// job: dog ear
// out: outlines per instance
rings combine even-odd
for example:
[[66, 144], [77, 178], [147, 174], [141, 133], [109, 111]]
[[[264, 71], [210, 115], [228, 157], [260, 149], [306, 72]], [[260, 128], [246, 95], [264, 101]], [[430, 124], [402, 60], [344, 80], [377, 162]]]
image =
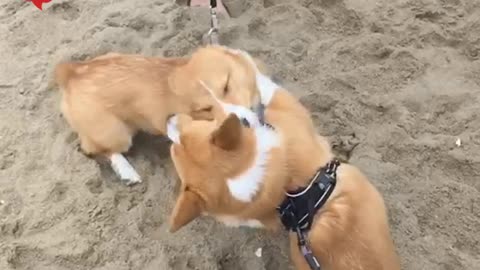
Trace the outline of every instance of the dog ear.
[[197, 194], [187, 189], [181, 192], [178, 198], [172, 214], [170, 218], [170, 232], [173, 233], [175, 232], [192, 221], [200, 215], [203, 208], [204, 202]]
[[220, 148], [228, 151], [236, 149], [240, 144], [242, 137], [242, 125], [238, 117], [234, 114], [230, 114], [221, 125], [218, 129], [213, 132], [211, 139], [212, 143]]

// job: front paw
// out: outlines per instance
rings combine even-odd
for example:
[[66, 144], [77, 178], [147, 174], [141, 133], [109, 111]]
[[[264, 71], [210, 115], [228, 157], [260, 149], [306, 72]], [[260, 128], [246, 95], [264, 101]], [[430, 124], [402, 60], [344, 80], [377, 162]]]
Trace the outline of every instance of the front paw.
[[128, 161], [122, 154], [117, 153], [110, 156], [111, 166], [114, 171], [123, 183], [124, 183], [128, 186], [143, 182], [140, 176]]
[[123, 172], [123, 175], [119, 175], [121, 182], [128, 186], [131, 186], [137, 184], [142, 183], [142, 179], [141, 178], [136, 171], [133, 171], [129, 172]]

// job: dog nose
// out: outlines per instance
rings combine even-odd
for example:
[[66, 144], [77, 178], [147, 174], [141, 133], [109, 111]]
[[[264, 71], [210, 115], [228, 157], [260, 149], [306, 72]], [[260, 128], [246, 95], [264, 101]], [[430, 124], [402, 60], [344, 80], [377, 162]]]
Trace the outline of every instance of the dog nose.
[[242, 117], [241, 120], [242, 125], [243, 125], [248, 128], [250, 128], [250, 124], [247, 119]]

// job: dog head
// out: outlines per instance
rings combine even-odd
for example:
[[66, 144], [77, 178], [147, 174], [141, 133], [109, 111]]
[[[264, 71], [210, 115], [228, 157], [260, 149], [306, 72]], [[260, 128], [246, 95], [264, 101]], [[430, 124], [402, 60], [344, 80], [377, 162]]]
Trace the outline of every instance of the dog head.
[[194, 119], [203, 119], [212, 120], [212, 116], [213, 102], [208, 95], [198, 95], [198, 93], [204, 93], [207, 86], [214, 95], [224, 102], [231, 104], [240, 105], [249, 108], [253, 108], [259, 101], [259, 94], [256, 82], [256, 72], [260, 69], [265, 74], [264, 65], [258, 60], [253, 58], [246, 51], [236, 50], [221, 46], [209, 46], [201, 48], [194, 52], [187, 64], [177, 70], [174, 83], [177, 90], [185, 94], [196, 98], [192, 102], [191, 114]]
[[170, 230], [174, 232], [203, 213], [221, 212], [223, 208], [228, 206], [230, 199], [226, 179], [233, 177], [244, 171], [253, 158], [255, 150], [252, 131], [244, 128], [236, 115], [230, 114], [218, 127], [215, 121], [194, 120], [187, 114], [178, 114], [168, 119], [167, 132], [169, 137], [173, 142], [170, 150], [173, 161], [181, 182], [181, 189], [170, 220]]
[[227, 216], [235, 218], [243, 211], [252, 207], [256, 208], [254, 204], [263, 201], [263, 208], [274, 211], [277, 202], [273, 196], [262, 196], [261, 189], [269, 187], [264, 182], [265, 177], [269, 176], [276, 180], [275, 188], [282, 190], [282, 186], [277, 182], [285, 176], [280, 176], [283, 172], [272, 167], [284, 167], [283, 155], [279, 153], [280, 149], [280, 140], [275, 131], [265, 126], [248, 127], [243, 125], [239, 117], [234, 113], [230, 113], [221, 120], [210, 121], [202, 120], [194, 120], [187, 114], [178, 114], [169, 118], [167, 125], [167, 135], [173, 142], [170, 151], [174, 165], [181, 181], [181, 189], [170, 219], [170, 231], [174, 232], [202, 214], [213, 216], [220, 220], [225, 222], [221, 217]]

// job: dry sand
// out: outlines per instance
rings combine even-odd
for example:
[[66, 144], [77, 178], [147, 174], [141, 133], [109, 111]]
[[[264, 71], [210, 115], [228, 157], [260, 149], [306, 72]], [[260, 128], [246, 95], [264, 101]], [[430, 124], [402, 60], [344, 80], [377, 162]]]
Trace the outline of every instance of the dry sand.
[[[221, 40], [224, 44], [244, 49], [266, 61], [281, 82], [299, 97], [313, 113], [320, 132], [330, 138], [336, 150], [362, 169], [382, 192], [388, 205], [394, 238], [405, 269], [472, 270], [480, 268], [480, 141], [480, 0], [359, 0], [247, 1], [223, 0], [235, 18], [219, 20], [222, 27]], [[176, 234], [168, 234], [165, 223], [172, 207], [177, 179], [170, 160], [166, 140], [140, 135], [129, 158], [145, 179], [143, 184], [133, 187], [123, 186], [107, 168], [101, 166], [76, 151], [78, 140], [59, 113], [59, 93], [47, 87], [53, 65], [62, 59], [83, 59], [110, 51], [171, 56], [187, 55], [200, 44], [202, 35], [208, 28], [208, 9], [178, 7], [170, 0], [114, 0], [51, 1], [41, 12], [23, 0], [1, 0], [0, 9], [0, 174], [0, 269], [58, 270], [63, 269], [229, 269], [234, 270], [289, 269], [286, 236], [246, 229], [229, 229], [208, 219], [200, 219]], [[263, 257], [257, 258], [254, 251], [263, 247]], [[454, 144], [460, 137], [461, 147]]]

